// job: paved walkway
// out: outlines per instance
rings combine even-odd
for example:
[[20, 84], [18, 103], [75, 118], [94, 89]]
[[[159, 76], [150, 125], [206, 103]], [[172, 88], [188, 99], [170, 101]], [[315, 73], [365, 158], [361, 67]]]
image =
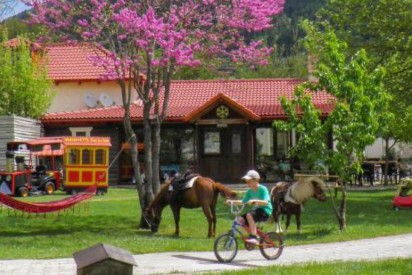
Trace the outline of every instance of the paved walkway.
[[[274, 261], [269, 261], [263, 258], [259, 251], [240, 251], [232, 263], [224, 264], [217, 262], [213, 252], [176, 252], [133, 255], [138, 265], [134, 270], [134, 274], [189, 274], [227, 270], [232, 270], [250, 268], [273, 265], [289, 265], [294, 263], [336, 261], [387, 259], [388, 258], [412, 258], [412, 233], [402, 235], [383, 237], [336, 243], [306, 245], [290, 247], [286, 246], [280, 258]], [[76, 266], [73, 259], [69, 258], [67, 259], [39, 260], [0, 260], [0, 274], [17, 275], [58, 274], [62, 275], [67, 274], [76, 274]]]

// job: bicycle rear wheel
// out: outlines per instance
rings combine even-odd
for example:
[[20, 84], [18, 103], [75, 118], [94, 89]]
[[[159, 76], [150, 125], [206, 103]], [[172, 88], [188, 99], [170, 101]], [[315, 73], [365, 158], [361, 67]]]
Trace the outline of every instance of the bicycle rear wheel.
[[262, 234], [259, 247], [262, 255], [267, 259], [270, 260], [274, 260], [278, 258], [279, 258], [282, 253], [283, 249], [283, 241], [280, 235], [274, 232], [267, 232], [269, 233]]
[[238, 249], [238, 241], [232, 234], [226, 233], [221, 235], [215, 240], [214, 247], [214, 251], [215, 255], [219, 262], [231, 262], [235, 257], [237, 253]]

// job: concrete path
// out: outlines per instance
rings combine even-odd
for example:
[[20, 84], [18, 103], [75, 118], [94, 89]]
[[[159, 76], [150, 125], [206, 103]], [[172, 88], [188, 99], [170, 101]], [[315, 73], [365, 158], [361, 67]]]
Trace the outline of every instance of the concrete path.
[[[273, 265], [290, 265], [295, 263], [337, 261], [362, 260], [369, 260], [395, 258], [412, 258], [412, 233], [408, 234], [336, 243], [306, 245], [289, 247], [285, 246], [283, 253], [280, 258], [274, 261], [269, 261], [263, 258], [259, 251], [250, 251], [240, 250], [232, 263], [224, 264], [217, 262], [213, 252], [176, 252], [133, 255], [139, 267], [134, 267], [134, 274], [189, 274], [227, 270], [233, 270]], [[24, 260], [0, 260], [0, 274], [17, 275], [57, 274], [61, 275], [68, 274], [76, 274], [76, 266], [73, 259], [69, 258], [67, 259], [37, 260], [26, 259]]]

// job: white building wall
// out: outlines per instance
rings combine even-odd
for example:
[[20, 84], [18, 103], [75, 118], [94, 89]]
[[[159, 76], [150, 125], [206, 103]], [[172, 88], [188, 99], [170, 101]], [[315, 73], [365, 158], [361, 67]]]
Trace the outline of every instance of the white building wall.
[[[385, 141], [381, 138], [379, 138], [375, 140], [375, 142], [371, 145], [366, 147], [365, 150], [365, 154], [366, 158], [384, 158], [385, 152]], [[397, 143], [393, 148], [395, 150], [396, 156], [396, 157], [404, 159], [408, 159], [412, 158], [412, 144]], [[393, 146], [393, 140], [390, 140], [389, 146]]]
[[[122, 105], [122, 99], [121, 90], [118, 84], [114, 81], [106, 81], [102, 82], [92, 81], [85, 81], [83, 82], [61, 82], [54, 86], [56, 94], [48, 111], [48, 113], [89, 109], [85, 101], [85, 94], [91, 94], [95, 100], [99, 101], [95, 108], [103, 106], [100, 101], [100, 95], [105, 94], [110, 98], [114, 105]], [[134, 99], [138, 95], [134, 92]]]
[[379, 158], [377, 159], [383, 158], [385, 150], [385, 143], [383, 139], [378, 137], [372, 145], [366, 147], [365, 150], [365, 157], [368, 158]]

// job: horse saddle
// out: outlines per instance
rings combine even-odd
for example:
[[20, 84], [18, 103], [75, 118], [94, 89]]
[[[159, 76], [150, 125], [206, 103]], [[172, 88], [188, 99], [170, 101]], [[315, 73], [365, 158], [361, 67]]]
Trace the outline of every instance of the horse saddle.
[[272, 205], [273, 205], [277, 208], [280, 213], [285, 212], [284, 204], [288, 201], [287, 198], [287, 193], [293, 183], [289, 182], [280, 182], [273, 188], [271, 196], [272, 200]]
[[189, 172], [184, 173], [184, 174], [173, 179], [169, 187], [169, 191], [172, 191], [177, 192], [183, 190], [188, 189], [192, 187], [195, 181], [200, 175], [195, 173]]
[[286, 193], [292, 184], [293, 183], [287, 182], [280, 182], [276, 184], [272, 191], [272, 200], [275, 201], [284, 201]]

